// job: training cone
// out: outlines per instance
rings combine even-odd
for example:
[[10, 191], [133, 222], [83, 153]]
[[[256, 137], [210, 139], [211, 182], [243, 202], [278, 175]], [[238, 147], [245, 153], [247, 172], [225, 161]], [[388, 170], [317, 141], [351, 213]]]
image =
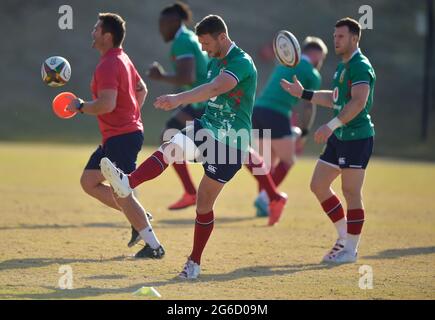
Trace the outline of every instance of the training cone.
[[156, 297], [161, 298], [161, 294], [153, 287], [141, 287], [140, 289], [136, 290], [133, 294], [137, 296], [145, 296]]
[[76, 99], [76, 97], [73, 93], [69, 92], [63, 92], [59, 94], [53, 99], [52, 105], [53, 111], [53, 112], [59, 117], [63, 119], [67, 119], [72, 117], [75, 116], [76, 112], [72, 112], [66, 109], [67, 107], [73, 99]]

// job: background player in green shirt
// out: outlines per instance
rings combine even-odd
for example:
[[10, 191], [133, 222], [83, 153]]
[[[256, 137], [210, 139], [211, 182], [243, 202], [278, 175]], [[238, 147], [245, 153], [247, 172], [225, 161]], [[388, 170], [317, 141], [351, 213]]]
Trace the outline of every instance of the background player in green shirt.
[[[333, 91], [315, 91], [305, 90], [299, 81], [295, 78], [293, 83], [283, 80], [282, 85], [290, 94], [333, 109], [335, 117], [329, 122], [321, 126], [315, 133], [314, 138], [316, 142], [321, 143], [327, 142], [326, 148], [317, 163], [311, 182], [311, 189], [321, 204], [324, 210], [335, 225], [338, 233], [338, 239], [332, 250], [325, 255], [323, 262], [344, 263], [355, 262], [357, 258], [357, 251], [364, 219], [364, 208], [362, 200], [362, 190], [366, 168], [373, 150], [374, 127], [369, 114], [372, 107], [374, 86], [376, 78], [374, 70], [369, 61], [361, 52], [359, 48], [359, 42], [361, 35], [361, 27], [358, 22], [350, 18], [345, 18], [338, 21], [335, 26], [334, 39], [335, 52], [343, 59], [337, 68], [333, 78]], [[332, 183], [341, 173], [342, 189], [347, 205], [347, 213], [346, 218], [340, 201], [331, 187]]]
[[[267, 82], [265, 87], [256, 101], [254, 108], [252, 122], [253, 128], [259, 130], [259, 138], [260, 154], [263, 155], [261, 148], [264, 139], [270, 139], [262, 136], [263, 129], [269, 129], [271, 132], [270, 140], [267, 144], [271, 146], [271, 163], [267, 164], [270, 169], [272, 178], [276, 186], [279, 186], [294, 163], [296, 159], [296, 139], [300, 139], [301, 146], [302, 146], [311, 127], [315, 113], [315, 107], [312, 103], [305, 101], [302, 102], [302, 115], [299, 126], [302, 130], [302, 134], [300, 138], [296, 137], [292, 130], [290, 122], [293, 110], [300, 100], [298, 98], [290, 96], [280, 87], [280, 80], [285, 79], [291, 81], [292, 77], [296, 74], [303, 87], [312, 90], [317, 90], [320, 88], [321, 80], [320, 70], [326, 57], [328, 50], [323, 41], [319, 38], [310, 36], [305, 39], [302, 48], [302, 55], [300, 63], [294, 68], [289, 68], [280, 64], [276, 66]], [[257, 208], [257, 216], [269, 216], [269, 198], [267, 192], [258, 187], [261, 191], [254, 204]]]
[[[208, 66], [208, 82], [193, 89], [176, 94], [169, 94], [157, 98], [154, 104], [157, 109], [170, 110], [184, 104], [207, 101], [206, 111], [200, 120], [195, 119], [193, 126], [188, 126], [181, 132], [176, 134], [169, 142], [165, 143], [136, 170], [129, 175], [125, 175], [106, 158], [101, 161], [101, 170], [114, 189], [115, 193], [121, 198], [128, 197], [137, 185], [157, 177], [174, 161], [197, 159], [202, 156], [204, 175], [198, 188], [193, 249], [180, 275], [183, 279], [194, 279], [199, 277], [201, 256], [214, 226], [214, 204], [224, 186], [240, 169], [250, 145], [251, 118], [257, 82], [257, 72], [251, 57], [235, 45], [229, 37], [226, 25], [221, 16], [209, 15], [196, 25], [196, 32], [203, 49], [212, 59]], [[247, 135], [247, 139], [234, 139], [233, 132]], [[205, 143], [207, 154], [198, 154]], [[228, 155], [230, 157], [220, 161], [220, 154]], [[235, 155], [235, 159], [230, 158]]]
[[[194, 32], [188, 29], [186, 25], [190, 24], [192, 20], [192, 13], [188, 5], [181, 2], [165, 7], [161, 12], [159, 20], [159, 27], [162, 37], [165, 42], [172, 42], [170, 53], [170, 57], [172, 64], [173, 73], [167, 73], [158, 62], [154, 62], [150, 67], [147, 73], [150, 78], [159, 81], [165, 82], [176, 86], [182, 90], [188, 90], [204, 83], [207, 77], [207, 68], [208, 58], [206, 53], [202, 51], [197, 37]], [[194, 103], [181, 106], [176, 110], [167, 122], [162, 133], [162, 142], [169, 140], [172, 136], [165, 137], [165, 132], [170, 133], [169, 129], [174, 129], [181, 130], [186, 126], [186, 122], [202, 116], [205, 107], [204, 103]], [[185, 162], [181, 163], [174, 163], [173, 166], [184, 187], [184, 192], [181, 198], [173, 204], [169, 205], [170, 210], [182, 209], [196, 204], [196, 189], [188, 170]]]

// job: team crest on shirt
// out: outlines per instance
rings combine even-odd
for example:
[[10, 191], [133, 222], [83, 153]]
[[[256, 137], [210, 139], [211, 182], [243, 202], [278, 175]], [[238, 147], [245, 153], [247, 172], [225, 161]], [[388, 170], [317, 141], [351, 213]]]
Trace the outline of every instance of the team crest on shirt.
[[346, 70], [347, 69], [343, 69], [342, 73], [341, 71], [339, 82], [342, 83], [343, 83]]

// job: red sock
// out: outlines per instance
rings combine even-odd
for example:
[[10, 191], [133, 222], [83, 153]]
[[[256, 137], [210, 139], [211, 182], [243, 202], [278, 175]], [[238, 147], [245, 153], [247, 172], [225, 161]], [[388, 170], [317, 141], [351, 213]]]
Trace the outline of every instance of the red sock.
[[361, 232], [364, 222], [364, 209], [350, 209], [348, 210], [347, 211], [347, 232], [350, 234], [355, 235], [359, 235]]
[[181, 163], [174, 163], [173, 166], [184, 187], [186, 193], [193, 195], [196, 194], [196, 189], [194, 185], [185, 162]]
[[254, 168], [260, 168], [264, 166], [264, 162], [262, 158], [257, 155], [251, 152], [249, 156], [249, 162], [245, 165], [260, 185], [259, 190], [264, 189], [268, 195], [268, 196], [271, 201], [280, 199], [281, 197], [271, 176], [270, 173], [262, 174], [254, 174], [253, 172]]
[[272, 178], [276, 186], [279, 186], [282, 182], [286, 176], [288, 172], [291, 168], [291, 166], [286, 163], [282, 161], [280, 161], [276, 167], [274, 169], [272, 174]]
[[208, 213], [204, 214], [197, 214], [195, 223], [194, 236], [193, 248], [190, 257], [195, 263], [200, 264], [201, 260], [201, 256], [207, 242], [210, 236], [214, 226], [214, 214], [212, 210]]
[[333, 195], [333, 196], [321, 203], [323, 209], [328, 216], [331, 220], [334, 223], [343, 218], [344, 218], [344, 211], [339, 199], [336, 195]]
[[148, 158], [134, 171], [129, 175], [129, 183], [131, 188], [134, 188], [146, 181], [153, 179], [158, 176], [167, 168], [168, 164], [164, 160], [162, 151], [156, 151]]

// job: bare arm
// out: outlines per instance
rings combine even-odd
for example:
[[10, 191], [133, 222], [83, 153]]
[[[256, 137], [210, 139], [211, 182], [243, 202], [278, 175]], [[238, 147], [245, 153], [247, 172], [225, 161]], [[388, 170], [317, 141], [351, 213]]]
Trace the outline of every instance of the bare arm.
[[363, 83], [351, 87], [351, 100], [348, 102], [337, 116], [342, 123], [345, 124], [349, 122], [359, 114], [364, 108], [366, 104], [370, 91], [370, 87], [367, 83]]
[[189, 85], [193, 84], [196, 80], [196, 75], [195, 71], [196, 67], [195, 59], [192, 57], [185, 57], [187, 58], [176, 59], [176, 73], [166, 73], [159, 63], [154, 62], [148, 71], [148, 76], [152, 79], [165, 82], [180, 87], [184, 85]]
[[[314, 91], [314, 94], [311, 100], [312, 103], [326, 107], [333, 108], [333, 92], [329, 90], [320, 90], [318, 91]], [[290, 94], [301, 99], [304, 88], [295, 75], [293, 77], [293, 83], [290, 82], [282, 78], [280, 83], [282, 88]]]
[[302, 114], [300, 126], [302, 130], [310, 130], [314, 121], [316, 113], [316, 105], [313, 104], [307, 101], [303, 101], [302, 104]]
[[93, 115], [99, 115], [112, 112], [115, 109], [116, 105], [117, 94], [117, 90], [111, 89], [107, 89], [98, 91], [98, 98], [92, 101], [87, 101], [83, 103], [83, 106], [80, 110], [78, 109], [79, 105], [78, 99], [73, 100], [67, 109], [74, 112], [78, 112], [80, 111], [83, 113]]
[[353, 86], [351, 89], [351, 98], [347, 104], [343, 108], [336, 118], [332, 120], [327, 124], [322, 125], [315, 133], [314, 138], [317, 143], [325, 143], [332, 134], [336, 127], [338, 127], [349, 122], [357, 116], [364, 108], [366, 104], [369, 94], [370, 90], [370, 86], [365, 83], [364, 83]]
[[211, 98], [218, 96], [231, 90], [237, 85], [237, 80], [232, 76], [227, 73], [223, 72], [212, 81], [210, 83], [204, 84], [195, 88], [194, 89], [177, 94], [164, 95], [157, 98], [154, 104], [155, 107], [166, 110], [170, 110], [175, 108], [182, 104], [186, 104], [195, 103], [199, 102], [206, 101]]
[[139, 108], [142, 108], [145, 101], [146, 97], [148, 93], [147, 87], [144, 81], [141, 79], [137, 84], [135, 90], [135, 92], [136, 98], [138, 102]]

